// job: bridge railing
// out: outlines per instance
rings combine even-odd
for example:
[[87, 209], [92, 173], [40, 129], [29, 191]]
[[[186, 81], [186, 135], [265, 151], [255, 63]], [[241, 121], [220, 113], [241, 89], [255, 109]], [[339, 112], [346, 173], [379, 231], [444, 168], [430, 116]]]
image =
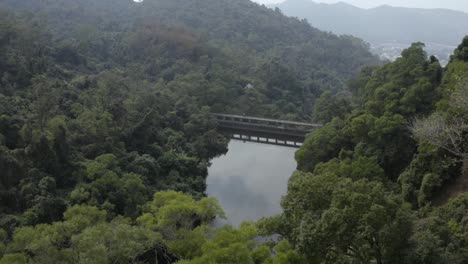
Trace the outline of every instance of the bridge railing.
[[239, 140], [256, 142], [266, 144], [270, 144], [293, 147], [299, 147], [305, 139], [307, 135], [315, 129], [321, 127], [321, 125], [309, 123], [263, 118], [239, 115], [221, 114], [212, 114], [215, 118], [218, 124], [219, 128], [223, 130], [229, 134], [231, 138]]
[[216, 118], [218, 122], [225, 123], [223, 124], [229, 123], [241, 126], [252, 126], [264, 128], [270, 128], [295, 131], [311, 131], [322, 126], [319, 124], [314, 124], [310, 123], [281, 120], [264, 118], [245, 116], [240, 115], [218, 114], [211, 114]]
[[222, 120], [218, 120], [218, 124], [223, 128], [238, 129], [247, 130], [256, 132], [273, 133], [279, 133], [287, 135], [296, 136], [304, 136], [308, 133], [313, 129], [302, 129], [295, 127], [287, 127], [279, 125], [275, 125], [254, 123], [250, 123], [235, 121]]

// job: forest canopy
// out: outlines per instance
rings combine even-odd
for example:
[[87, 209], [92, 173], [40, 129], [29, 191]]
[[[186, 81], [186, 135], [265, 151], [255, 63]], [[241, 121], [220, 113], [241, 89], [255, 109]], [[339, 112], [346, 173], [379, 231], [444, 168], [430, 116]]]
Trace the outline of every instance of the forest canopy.
[[[369, 52], [367, 44], [357, 38], [322, 32], [301, 21], [246, 0], [146, 0], [140, 3], [127, 0], [5, 0], [0, 3], [0, 263], [282, 263], [463, 263], [467, 258], [467, 197], [460, 181], [467, 177], [466, 151], [468, 38], [456, 49], [448, 66], [442, 69], [436, 58], [426, 56], [423, 43], [414, 43], [397, 61], [383, 65]], [[320, 122], [325, 125], [311, 134], [297, 153], [298, 171], [291, 177], [287, 193], [282, 202], [283, 214], [235, 228], [230, 226], [216, 228], [209, 225], [214, 218], [225, 216], [216, 199], [205, 197], [207, 169], [211, 159], [226, 152], [228, 139], [217, 131], [211, 112], [221, 112]]]

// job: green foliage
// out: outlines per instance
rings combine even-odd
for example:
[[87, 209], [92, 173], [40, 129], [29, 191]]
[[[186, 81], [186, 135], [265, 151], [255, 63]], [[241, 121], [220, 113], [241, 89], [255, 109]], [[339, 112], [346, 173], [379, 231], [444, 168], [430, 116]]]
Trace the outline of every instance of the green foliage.
[[[428, 58], [421, 43], [412, 44], [394, 63], [364, 69], [359, 77], [348, 85], [353, 97], [347, 95], [345, 82], [362, 66], [377, 62], [363, 42], [352, 37], [321, 32], [300, 21], [246, 0], [211, 0], [197, 1], [175, 0], [146, 0], [141, 3], [125, 0], [89, 0], [25, 1], [4, 0], [0, 12], [0, 237], [0, 263], [211, 263], [462, 263], [466, 258], [466, 196], [434, 210], [429, 204], [450, 180], [456, 180], [460, 173], [466, 149], [466, 128], [462, 127], [457, 146], [461, 155], [456, 159], [439, 145], [411, 137], [408, 125], [412, 119], [431, 114], [435, 109], [448, 125], [455, 120], [466, 122], [465, 84], [467, 55], [467, 39], [458, 47], [445, 71], [434, 57]], [[254, 223], [245, 223], [238, 228], [227, 226], [216, 228], [207, 226], [215, 217], [223, 217], [223, 211], [215, 199], [204, 197], [209, 160], [226, 152], [228, 140], [217, 131], [211, 112], [225, 112], [301, 120], [315, 119], [326, 124], [310, 134], [296, 155], [299, 171], [292, 176], [282, 205], [285, 213]], [[421, 207], [416, 221], [404, 200]], [[259, 235], [282, 234], [277, 243]], [[402, 190], [402, 198], [393, 184], [398, 179]]]
[[342, 147], [348, 145], [347, 136], [341, 131], [345, 123], [339, 119], [334, 119], [323, 127], [316, 130], [306, 139], [302, 147], [297, 151], [295, 155], [298, 165], [298, 169], [306, 171], [313, 171], [314, 168], [318, 163], [327, 161], [339, 154]]
[[[205, 240], [201, 247], [201, 252], [195, 257], [190, 260], [184, 260], [176, 263], [188, 263], [192, 264], [199, 263], [262, 263], [260, 264], [280, 263], [284, 264], [291, 263], [305, 263], [302, 259], [287, 241], [282, 240], [275, 245], [270, 243], [263, 244], [255, 239], [258, 234], [255, 226], [251, 223], [245, 222], [237, 229], [227, 226], [214, 230], [205, 230]], [[199, 233], [202, 230], [194, 230]]]
[[342, 91], [346, 79], [354, 75], [356, 69], [368, 63], [378, 63], [364, 44], [354, 39], [321, 32], [296, 19], [290, 18], [248, 1], [203, 1], [198, 5], [184, 1], [154, 1], [102, 0], [17, 1], [5, 0], [0, 10], [0, 181], [1, 214], [18, 216], [20, 224], [29, 225], [59, 221], [68, 204], [92, 205], [109, 211], [112, 215], [138, 216], [142, 205], [149, 200], [152, 193], [168, 189], [189, 193], [197, 197], [203, 196], [209, 160], [226, 152], [228, 140], [216, 130], [216, 123], [210, 115], [214, 111], [294, 119], [310, 119], [314, 101], [324, 90]]
[[[467, 63], [454, 57], [447, 66], [439, 90], [441, 91], [442, 97], [437, 104], [436, 111], [428, 117], [416, 119], [410, 128], [419, 145], [418, 152], [411, 164], [400, 177], [405, 195], [410, 200], [417, 196], [419, 205], [421, 206], [442, 196], [445, 201], [459, 192], [451, 190], [449, 186], [454, 182], [462, 183], [464, 178], [463, 165], [465, 161], [468, 147], [466, 134], [468, 117], [468, 87], [466, 83], [467, 76], [466, 71]], [[462, 192], [467, 190], [460, 185]]]
[[467, 223], [466, 214], [468, 206], [468, 196], [465, 194], [441, 207], [434, 209], [418, 221], [415, 227], [415, 231], [411, 240], [413, 244], [411, 248], [412, 252], [409, 258], [411, 263], [465, 263], [468, 256], [467, 237]]
[[145, 213], [138, 218], [137, 221], [146, 227], [160, 232], [168, 239], [174, 239], [179, 229], [191, 230], [201, 225], [205, 225], [217, 217], [224, 217], [224, 212], [214, 197], [203, 198], [198, 201], [187, 195], [180, 192], [168, 191], [155, 193], [153, 199], [145, 207]]
[[288, 188], [288, 194], [283, 198], [284, 220], [290, 225], [290, 230], [283, 234], [296, 244], [300, 252], [306, 256], [309, 262], [339, 263], [346, 262], [361, 262], [366, 263], [374, 261], [378, 263], [400, 263], [404, 256], [400, 251], [405, 248], [411, 228], [411, 216], [408, 205], [402, 204], [399, 197], [387, 191], [381, 183], [365, 180], [354, 181], [348, 178], [341, 178], [329, 173], [319, 174], [313, 174], [298, 172], [291, 178]]
[[[444, 72], [435, 58], [427, 58], [421, 43], [416, 43], [402, 53], [402, 58], [381, 67], [366, 68], [362, 71], [361, 76], [350, 84], [353, 95], [353, 107], [349, 114], [336, 114], [340, 119], [335, 118], [311, 134], [296, 155], [299, 171], [291, 177], [288, 187], [288, 193], [282, 201], [284, 212], [281, 216], [261, 220], [259, 225], [263, 233], [283, 233], [310, 262], [327, 263], [461, 263], [466, 260], [466, 248], [462, 230], [466, 220], [466, 195], [460, 194], [466, 192], [464, 166], [466, 162], [466, 124], [467, 120], [466, 65], [462, 55], [463, 43]], [[414, 208], [420, 208], [416, 214], [411, 213], [409, 205], [402, 201], [394, 182], [400, 183], [402, 200], [411, 202]], [[450, 201], [438, 208], [431, 208], [432, 201], [439, 204]], [[459, 195], [459, 199], [449, 200]], [[426, 119], [417, 119], [429, 115]]]
[[70, 193], [70, 201], [74, 204], [91, 204], [115, 213], [133, 216], [137, 215], [139, 206], [147, 201], [148, 197], [147, 193], [148, 189], [144, 184], [142, 176], [134, 173], [123, 173], [118, 164], [117, 158], [111, 154], [106, 154], [98, 157], [93, 161], [89, 161], [85, 163], [86, 171], [86, 180], [77, 185], [74, 190]]
[[356, 155], [358, 157], [352, 159], [348, 158], [340, 159], [333, 159], [325, 163], [321, 163], [316, 166], [314, 172], [316, 174], [335, 174], [341, 177], [351, 178], [355, 180], [364, 179], [380, 181], [384, 181], [385, 179], [384, 171], [379, 165], [375, 157], [368, 157]]
[[[416, 43], [402, 53], [402, 57], [393, 62], [380, 67], [366, 68], [358, 79], [350, 84], [354, 95], [353, 99], [356, 104], [351, 112], [344, 116], [341, 122], [334, 120], [328, 123], [321, 129], [314, 131], [308, 138], [296, 155], [299, 169], [312, 172], [318, 163], [327, 161], [338, 156], [342, 150], [356, 152], [354, 156], [376, 157], [379, 166], [383, 168], [386, 176], [392, 180], [397, 179], [400, 173], [405, 169], [414, 153], [416, 145], [408, 132], [407, 121], [417, 116], [427, 114], [434, 109], [437, 101], [440, 97], [437, 87], [440, 83], [441, 68], [438, 62], [427, 58], [421, 43]], [[330, 97], [326, 93], [324, 97]]]
[[333, 95], [330, 91], [326, 91], [316, 100], [313, 113], [315, 120], [322, 123], [326, 123], [330, 121], [336, 117], [343, 119], [351, 110], [349, 99], [344, 95]]
[[[276, 264], [295, 264], [306, 263], [305, 259], [301, 256], [295, 251], [293, 249], [290, 243], [285, 240], [281, 240], [274, 248], [274, 251], [276, 254], [272, 259], [271, 263]], [[265, 263], [270, 263], [268, 262], [262, 262]]]
[[61, 222], [22, 227], [15, 230], [11, 242], [7, 242], [7, 235], [0, 231], [0, 241], [6, 242], [5, 253], [0, 259], [0, 263], [139, 263], [173, 263], [180, 259], [185, 259], [176, 263], [277, 263], [304, 263], [302, 258], [287, 241], [282, 240], [278, 243], [257, 241], [258, 231], [253, 223], [244, 223], [238, 228], [227, 226], [216, 228], [207, 226], [213, 217], [222, 215], [222, 211], [214, 198], [205, 198], [197, 201], [188, 195], [172, 191], [156, 192], [153, 200], [146, 205], [148, 212], [137, 217], [137, 223], [128, 218], [117, 217], [109, 221], [107, 212], [91, 206], [73, 206], [66, 211]]
[[23, 254], [7, 254], [2, 258], [0, 259], [0, 263], [3, 264], [25, 264], [27, 263], [27, 259], [25, 255]]
[[255, 236], [255, 232], [252, 227], [244, 225], [237, 231], [229, 227], [219, 230], [214, 237], [215, 238], [209, 240], [202, 245], [202, 255], [189, 261], [188, 263], [233, 263], [254, 263], [249, 253], [253, 246], [253, 239]]
[[125, 223], [115, 222], [103, 224], [88, 228], [78, 235], [72, 238], [72, 242], [75, 248], [74, 251], [79, 252], [79, 263], [127, 263], [135, 259], [135, 257], [154, 246], [159, 239], [158, 235], [144, 228], [131, 226]]
[[7, 245], [6, 252], [1, 261], [8, 263], [31, 263], [90, 263], [127, 263], [154, 246], [160, 241], [160, 236], [150, 230], [135, 226], [131, 226], [128, 222], [117, 218], [110, 222], [106, 222], [106, 212], [93, 207], [85, 206], [74, 206], [65, 212], [63, 222], [58, 222], [48, 225], [43, 224], [32, 227], [24, 227], [16, 229], [11, 242]]
[[418, 201], [418, 203], [421, 207], [425, 202], [429, 200], [430, 199], [427, 198], [432, 196], [435, 189], [436, 190], [441, 184], [441, 180], [438, 175], [432, 174], [428, 174], [424, 175], [419, 192]]

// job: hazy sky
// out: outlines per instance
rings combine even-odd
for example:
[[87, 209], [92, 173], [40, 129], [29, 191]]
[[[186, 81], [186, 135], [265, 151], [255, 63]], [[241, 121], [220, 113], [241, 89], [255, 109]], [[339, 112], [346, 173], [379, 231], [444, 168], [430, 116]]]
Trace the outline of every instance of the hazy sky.
[[[341, 0], [341, 1], [357, 6], [365, 8], [373, 7], [385, 4], [395, 6], [415, 7], [426, 8], [445, 8], [452, 9], [460, 11], [468, 12], [468, 0]], [[274, 3], [282, 2], [285, 0], [252, 0], [259, 3], [269, 4]], [[315, 0], [315, 2], [332, 3], [341, 2], [338, 0]]]

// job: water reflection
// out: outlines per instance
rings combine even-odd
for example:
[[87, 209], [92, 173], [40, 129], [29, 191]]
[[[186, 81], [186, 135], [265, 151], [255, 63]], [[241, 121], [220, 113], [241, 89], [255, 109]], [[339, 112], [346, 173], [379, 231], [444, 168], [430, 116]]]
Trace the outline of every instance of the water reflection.
[[246, 220], [256, 220], [262, 217], [274, 215], [281, 212], [280, 202], [281, 198], [286, 192], [288, 179], [296, 167], [294, 156], [296, 149], [292, 148], [238, 141], [232, 140], [229, 145], [229, 151], [226, 155], [213, 160], [212, 165], [209, 169], [209, 175], [207, 181], [207, 194], [211, 196], [217, 197], [224, 209], [228, 218], [228, 223], [236, 225]]

